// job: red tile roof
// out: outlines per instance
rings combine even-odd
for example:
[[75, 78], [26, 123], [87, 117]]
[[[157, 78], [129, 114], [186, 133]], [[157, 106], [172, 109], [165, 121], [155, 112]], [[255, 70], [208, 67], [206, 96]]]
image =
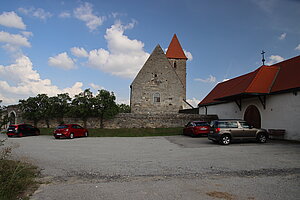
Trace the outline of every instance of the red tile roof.
[[175, 33], [172, 39], [170, 44], [169, 45], [168, 49], [166, 53], [167, 58], [183, 59], [187, 59], [186, 55], [185, 55], [183, 50], [180, 44], [176, 35]]
[[283, 91], [295, 88], [300, 88], [300, 56], [298, 56], [288, 60], [275, 64], [271, 66], [262, 66], [256, 70], [252, 72], [229, 80], [218, 84], [199, 104], [200, 106], [209, 104], [220, 103], [225, 100], [238, 95], [268, 94], [271, 93]]

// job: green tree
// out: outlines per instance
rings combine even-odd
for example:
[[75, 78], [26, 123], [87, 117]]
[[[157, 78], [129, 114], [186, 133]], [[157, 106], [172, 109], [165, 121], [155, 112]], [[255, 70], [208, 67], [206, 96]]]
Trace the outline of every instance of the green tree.
[[46, 122], [48, 127], [49, 127], [49, 123], [50, 115], [49, 117], [50, 110], [49, 97], [45, 94], [39, 94], [35, 97], [30, 97], [26, 100], [19, 100], [19, 106], [22, 111], [22, 117], [28, 120], [32, 120], [33, 122], [36, 127], [39, 120], [44, 119]]
[[92, 117], [93, 115], [93, 95], [89, 88], [85, 90], [77, 95], [76, 94], [73, 100], [72, 99], [71, 108], [69, 114], [73, 117], [77, 117], [82, 119], [84, 124], [84, 127], [86, 127], [87, 122], [88, 118]]
[[61, 94], [56, 95], [58, 96], [51, 97], [49, 98], [49, 102], [51, 106], [51, 112], [50, 116], [53, 118], [57, 118], [58, 122], [60, 123], [64, 123], [63, 120], [65, 116], [70, 110], [70, 105], [71, 99], [68, 93], [65, 93]]
[[116, 97], [115, 96], [113, 92], [109, 93], [111, 92], [104, 90], [99, 90], [98, 94], [95, 96], [93, 104], [95, 116], [100, 118], [100, 128], [103, 128], [103, 120], [111, 118], [117, 114], [119, 110], [117, 105], [115, 102]]
[[118, 112], [121, 113], [130, 113], [131, 109], [129, 105], [125, 104], [118, 104]]

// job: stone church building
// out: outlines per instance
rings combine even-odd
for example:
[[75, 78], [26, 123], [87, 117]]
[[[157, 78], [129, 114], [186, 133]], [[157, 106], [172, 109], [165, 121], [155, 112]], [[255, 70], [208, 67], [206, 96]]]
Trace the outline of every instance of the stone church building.
[[166, 53], [166, 55], [160, 46], [161, 45], [157, 45], [133, 81], [130, 87], [131, 88], [130, 99], [131, 112], [138, 114], [167, 114], [178, 113], [179, 110], [184, 108], [186, 104], [186, 63], [187, 59], [175, 33]]

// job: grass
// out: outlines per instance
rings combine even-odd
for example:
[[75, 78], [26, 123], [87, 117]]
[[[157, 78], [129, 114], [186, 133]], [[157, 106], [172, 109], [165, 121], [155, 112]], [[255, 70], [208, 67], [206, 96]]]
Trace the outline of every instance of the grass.
[[36, 181], [36, 176], [37, 178], [39, 172], [37, 168], [31, 164], [19, 161], [9, 159], [11, 156], [12, 149], [15, 148], [10, 146], [5, 147], [4, 145], [5, 139], [0, 141], [0, 147], [1, 145], [0, 152], [0, 200], [29, 199], [29, 195], [33, 193], [37, 189], [38, 185]]
[[[88, 129], [90, 138], [91, 137], [136, 137], [157, 136], [162, 136], [181, 135], [182, 133], [182, 128], [130, 128], [110, 129], [102, 129], [98, 128], [96, 129]], [[54, 129], [52, 128], [40, 128], [41, 134], [42, 135], [52, 135]]]
[[37, 189], [38, 184], [35, 180], [38, 174], [37, 168], [29, 164], [18, 161], [4, 159], [0, 159], [0, 199], [2, 200], [25, 199], [29, 199], [28, 195]]

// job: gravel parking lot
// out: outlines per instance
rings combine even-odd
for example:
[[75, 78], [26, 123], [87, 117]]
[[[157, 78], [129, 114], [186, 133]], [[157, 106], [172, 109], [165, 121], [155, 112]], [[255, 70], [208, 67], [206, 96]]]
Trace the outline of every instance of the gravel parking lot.
[[38, 191], [33, 195], [32, 199], [61, 199], [92, 199], [173, 199], [245, 199], [249, 200], [268, 199], [300, 199], [300, 143], [280, 141], [271, 141], [265, 144], [258, 144], [254, 142], [235, 143], [228, 146], [224, 146], [212, 143], [206, 138], [192, 138], [183, 136], [120, 138], [78, 138], [71, 140], [65, 139], [57, 140], [49, 136], [36, 136], [34, 137], [12, 138], [7, 139], [6, 145], [13, 145], [18, 146], [14, 151], [14, 156], [27, 160], [40, 167], [45, 184], [42, 184]]

